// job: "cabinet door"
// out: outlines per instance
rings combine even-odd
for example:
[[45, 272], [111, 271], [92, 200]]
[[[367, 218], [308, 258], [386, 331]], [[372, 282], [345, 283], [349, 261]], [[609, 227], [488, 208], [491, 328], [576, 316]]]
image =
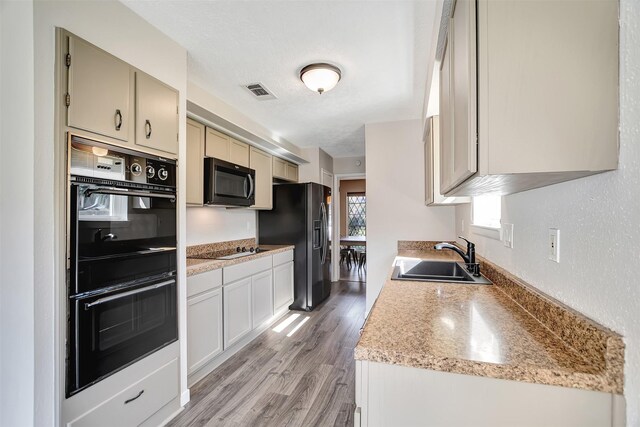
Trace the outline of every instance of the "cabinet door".
[[205, 364], [214, 357], [222, 352], [223, 337], [222, 328], [222, 288], [217, 288], [196, 296], [189, 298], [187, 302], [187, 323], [188, 351], [187, 355], [188, 365], [188, 373], [190, 374]]
[[290, 181], [297, 182], [298, 182], [298, 166], [290, 163], [286, 162], [285, 167], [285, 171], [286, 179]]
[[434, 166], [434, 158], [433, 154], [434, 146], [434, 126], [438, 121], [437, 116], [428, 118], [428, 129], [424, 144], [425, 156], [425, 201], [426, 205], [434, 204], [434, 179], [435, 175]]
[[258, 209], [272, 209], [272, 181], [273, 177], [272, 172], [272, 156], [252, 147], [250, 149], [250, 168], [254, 169], [256, 173], [255, 184], [255, 204], [251, 207]]
[[251, 300], [252, 288], [252, 278], [248, 277], [223, 287], [224, 341], [224, 345], [225, 349], [234, 344], [252, 330], [252, 304]]
[[286, 166], [287, 162], [279, 158], [275, 157], [273, 157], [273, 177], [283, 179], [287, 179], [286, 174]]
[[206, 127], [206, 143], [205, 156], [220, 159], [226, 161], [230, 161], [230, 137], [213, 129]]
[[268, 270], [253, 276], [252, 277], [252, 327], [255, 329], [270, 318], [273, 314], [273, 290], [272, 271]]
[[187, 137], [186, 156], [186, 181], [187, 185], [186, 192], [186, 202], [188, 205], [203, 206], [203, 174], [205, 135], [205, 126], [188, 118], [187, 120], [187, 129], [186, 133]]
[[287, 263], [274, 267], [273, 271], [274, 291], [274, 312], [277, 312], [291, 304], [293, 302], [294, 282], [294, 264], [292, 261]]
[[249, 145], [234, 139], [230, 137], [229, 152], [229, 161], [240, 166], [249, 167]]
[[67, 122], [69, 126], [103, 135], [124, 141], [128, 141], [131, 115], [130, 96], [131, 68], [124, 62], [80, 39], [70, 37], [69, 42], [70, 61], [68, 80], [69, 103]]
[[450, 22], [449, 33], [449, 48], [451, 56], [451, 75], [453, 126], [453, 169], [451, 177], [451, 184], [454, 188], [477, 171], [477, 124], [476, 53], [476, 21], [475, 0], [458, 0], [455, 5]]
[[440, 97], [439, 101], [440, 133], [439, 137], [440, 151], [440, 192], [443, 194], [452, 188], [453, 159], [453, 131], [450, 78], [451, 64], [451, 51], [450, 44], [447, 39], [440, 70]]
[[177, 154], [178, 150], [178, 92], [156, 79], [137, 70], [136, 77], [136, 144], [173, 154]]

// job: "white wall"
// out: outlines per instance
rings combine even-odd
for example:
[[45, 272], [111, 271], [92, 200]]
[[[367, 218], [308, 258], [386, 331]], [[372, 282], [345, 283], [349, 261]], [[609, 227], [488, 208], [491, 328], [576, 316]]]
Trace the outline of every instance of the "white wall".
[[34, 131], [33, 2], [1, 1], [0, 7], [0, 254], [0, 426], [31, 425], [34, 421], [34, 258], [34, 160]]
[[[59, 332], [56, 327], [56, 320], [59, 316], [60, 298], [64, 295], [63, 268], [54, 256], [64, 239], [60, 225], [63, 221], [59, 214], [63, 196], [63, 178], [55, 174], [56, 146], [54, 107], [57, 98], [54, 93], [55, 55], [55, 26], [62, 27], [72, 32], [175, 88], [180, 92], [179, 109], [186, 112], [187, 55], [185, 50], [118, 1], [61, 1], [39, 0], [34, 3], [35, 55], [35, 160], [38, 167], [35, 172], [35, 200], [39, 201], [35, 215], [35, 233], [37, 240], [35, 255], [35, 338], [36, 376], [35, 380], [36, 400], [36, 425], [52, 425], [56, 419], [55, 409], [56, 393], [61, 393], [59, 386], [64, 383], [62, 373], [56, 378], [56, 365], [62, 366], [55, 340]], [[185, 274], [185, 208], [184, 195], [185, 170], [179, 167], [178, 249], [180, 336], [185, 336], [186, 315]], [[179, 125], [180, 157], [185, 157], [185, 120], [182, 114]], [[186, 392], [186, 360], [181, 360], [181, 389]], [[186, 341], [181, 339], [181, 353], [186, 353]]]
[[367, 276], [366, 309], [368, 313], [388, 276], [397, 248], [397, 240], [452, 240], [455, 236], [455, 212], [453, 207], [425, 207], [424, 153], [424, 145], [422, 141], [422, 120], [410, 120], [394, 122], [370, 124], [365, 125], [365, 136], [367, 167], [366, 182], [367, 206]]
[[[638, 273], [640, 258], [640, 78], [640, 3], [635, 0], [621, 0], [620, 65], [620, 164], [618, 170], [578, 180], [503, 197], [502, 222], [514, 223], [514, 249], [505, 248], [499, 241], [475, 235], [466, 227], [464, 233], [477, 243], [477, 252], [530, 283], [537, 288], [623, 335], [626, 343], [625, 392], [628, 410], [628, 426], [640, 426], [640, 284]], [[546, 247], [549, 228], [560, 228], [560, 264], [548, 260]], [[456, 209], [456, 221], [458, 232], [462, 220], [470, 224], [470, 207], [462, 205]]]
[[249, 209], [231, 209], [208, 207], [188, 207], [186, 216], [187, 220], [187, 246], [210, 243], [234, 240], [256, 237], [256, 221], [257, 215], [256, 211]]
[[[340, 174], [364, 174], [366, 171], [366, 158], [363, 156], [359, 157], [355, 157], [333, 158], [333, 173], [337, 175]], [[359, 167], [355, 162], [360, 162]]]

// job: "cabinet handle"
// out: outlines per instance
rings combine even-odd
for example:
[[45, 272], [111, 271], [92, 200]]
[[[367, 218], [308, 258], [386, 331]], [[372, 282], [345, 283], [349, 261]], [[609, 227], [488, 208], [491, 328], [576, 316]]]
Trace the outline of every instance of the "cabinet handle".
[[140, 397], [144, 392], [144, 390], [141, 390], [138, 394], [138, 395], [132, 398], [125, 400], [124, 404], [127, 404], [133, 401], [134, 401]]
[[151, 124], [149, 120], [146, 120], [145, 123], [146, 139], [150, 139], [152, 133], [152, 129]]
[[115, 130], [120, 132], [123, 121], [123, 118], [121, 112], [121, 110], [117, 109], [116, 108], [115, 117]]

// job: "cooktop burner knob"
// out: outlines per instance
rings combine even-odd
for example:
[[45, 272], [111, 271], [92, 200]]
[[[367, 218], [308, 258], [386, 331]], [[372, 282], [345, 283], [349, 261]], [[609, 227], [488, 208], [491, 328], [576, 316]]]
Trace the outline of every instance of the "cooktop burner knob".
[[153, 166], [147, 166], [146, 168], [146, 172], [147, 178], [152, 178], [155, 176], [156, 172]]
[[256, 253], [258, 253], [262, 250], [258, 247], [256, 247], [255, 250]]
[[130, 168], [131, 169], [131, 173], [135, 176], [139, 176], [141, 174], [142, 170], [142, 168], [140, 164], [138, 163], [133, 163]]
[[236, 252], [241, 252], [241, 248], [239, 246], [236, 248]]
[[246, 252], [246, 250], [247, 252], [246, 247], [242, 247], [242, 252]]
[[163, 181], [167, 179], [169, 174], [167, 170], [163, 168], [162, 168], [158, 170], [158, 177]]
[[252, 253], [256, 250], [252, 247], [250, 247], [249, 251]]

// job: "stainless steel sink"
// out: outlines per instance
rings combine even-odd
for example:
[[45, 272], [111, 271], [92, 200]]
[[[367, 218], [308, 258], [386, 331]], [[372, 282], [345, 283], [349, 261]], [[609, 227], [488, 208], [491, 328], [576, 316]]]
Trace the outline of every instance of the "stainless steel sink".
[[438, 282], [450, 282], [474, 284], [490, 284], [493, 283], [483, 276], [477, 277], [473, 276], [466, 268], [466, 264], [449, 261], [437, 261], [401, 260], [396, 263], [391, 279], [394, 280], [417, 281]]

